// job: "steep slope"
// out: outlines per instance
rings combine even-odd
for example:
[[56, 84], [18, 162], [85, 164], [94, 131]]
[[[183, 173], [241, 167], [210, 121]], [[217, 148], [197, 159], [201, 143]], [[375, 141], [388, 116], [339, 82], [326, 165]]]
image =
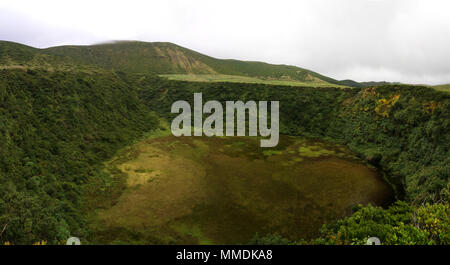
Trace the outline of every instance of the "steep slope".
[[219, 74], [254, 77], [271, 80], [290, 80], [315, 83], [333, 84], [357, 87], [358, 83], [351, 81], [340, 81], [324, 76], [312, 71], [294, 66], [286, 65], [275, 65], [262, 62], [217, 59], [171, 43], [161, 42], [153, 42], [122, 41], [118, 42], [86, 46], [61, 46], [44, 49], [38, 49], [10, 42], [0, 42], [0, 64], [7, 65], [23, 65], [39, 67], [64, 68], [92, 67], [117, 70], [130, 73], [177, 74]]
[[204, 95], [203, 100], [217, 100], [221, 102], [249, 98], [257, 101], [269, 98], [280, 101], [280, 133], [291, 135], [312, 135], [316, 137], [329, 137], [348, 146], [368, 161], [389, 174], [391, 183], [399, 188], [398, 197], [417, 202], [444, 200], [447, 195], [450, 167], [449, 145], [450, 141], [450, 95], [424, 86], [392, 85], [361, 89], [307, 88], [296, 89], [280, 86], [273, 90], [269, 85], [256, 84], [238, 84], [204, 83], [168, 81], [146, 78], [139, 78], [136, 85], [141, 88], [139, 92], [142, 98], [149, 106], [154, 107], [159, 114], [170, 119], [175, 116], [170, 111], [171, 104], [179, 99], [193, 101], [192, 94], [196, 91], [203, 91]]
[[134, 89], [125, 83], [116, 75], [109, 73], [101, 74], [71, 73], [59, 71], [52, 72], [33, 70], [2, 69], [0, 73], [0, 228], [0, 245], [7, 240], [15, 244], [29, 244], [43, 240], [51, 244], [57, 244], [67, 239], [70, 234], [86, 235], [84, 216], [80, 213], [84, 184], [97, 178], [107, 181], [99, 170], [102, 162], [110, 157], [116, 150], [138, 137], [144, 132], [156, 127], [157, 119], [150, 114], [150, 110], [140, 102]]
[[24, 45], [12, 42], [0, 41], [0, 65], [17, 65], [26, 63], [32, 61], [35, 56], [38, 53], [39, 49], [34, 48]]
[[163, 74], [170, 73], [194, 73], [198, 74], [215, 73], [213, 69], [196, 58], [196, 56], [192, 56], [195, 52], [190, 51], [181, 47], [168, 43], [123, 42], [112, 43], [88, 46], [66, 46], [54, 47], [43, 50], [42, 52], [52, 56], [55, 63], [65, 62], [69, 62], [81, 65], [90, 65], [108, 69], [120, 70], [126, 72], [149, 73]]
[[[366, 160], [384, 170], [405, 189], [405, 199], [411, 203], [434, 202], [448, 202], [450, 159], [449, 152], [450, 98], [448, 94], [424, 87], [402, 86], [391, 85], [377, 88], [362, 89], [311, 88], [276, 87], [258, 84], [176, 82], [148, 75], [125, 75], [108, 72], [89, 73], [81, 72], [2, 69], [0, 73], [0, 227], [8, 227], [1, 235], [0, 244], [9, 241], [18, 244], [27, 244], [43, 240], [53, 243], [59, 243], [70, 235], [85, 237], [89, 232], [86, 227], [86, 220], [81, 209], [90, 205], [83, 202], [83, 195], [91, 186], [102, 187], [105, 194], [111, 195], [113, 201], [101, 200], [103, 204], [112, 203], [121, 186], [107, 173], [101, 171], [103, 162], [111, 158], [118, 149], [128, 144], [150, 130], [158, 127], [157, 120], [149, 112], [154, 109], [161, 116], [171, 118], [170, 105], [178, 99], [192, 99], [192, 93], [200, 90], [205, 92], [204, 100], [275, 100], [283, 102], [280, 108], [280, 132], [290, 135], [308, 135], [321, 138], [328, 137], [346, 145]], [[361, 233], [358, 237], [361, 243], [366, 235]]]

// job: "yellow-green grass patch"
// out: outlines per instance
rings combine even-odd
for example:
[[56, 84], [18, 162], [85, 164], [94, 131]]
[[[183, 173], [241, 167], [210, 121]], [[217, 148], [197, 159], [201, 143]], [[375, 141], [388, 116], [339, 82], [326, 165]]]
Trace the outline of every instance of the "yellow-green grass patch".
[[344, 88], [345, 86], [328, 83], [319, 79], [315, 79], [311, 81], [284, 80], [271, 79], [265, 78], [261, 78], [245, 76], [230, 75], [218, 74], [166, 74], [160, 76], [168, 78], [170, 80], [186, 81], [195, 82], [221, 82], [244, 83], [264, 84], [275, 85], [289, 86], [306, 87], [340, 87]]

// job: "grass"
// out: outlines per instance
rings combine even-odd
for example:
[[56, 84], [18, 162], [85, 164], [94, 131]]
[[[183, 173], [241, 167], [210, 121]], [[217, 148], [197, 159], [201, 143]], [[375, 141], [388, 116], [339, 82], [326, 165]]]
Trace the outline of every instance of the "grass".
[[450, 84], [444, 84], [446, 85], [441, 85], [433, 86], [433, 88], [435, 88], [437, 90], [446, 92], [450, 92]]
[[255, 83], [260, 84], [279, 85], [286, 86], [309, 87], [340, 87], [344, 88], [346, 86], [331, 84], [326, 82], [319, 79], [315, 79], [312, 81], [305, 82], [294, 80], [287, 80], [265, 79], [253, 77], [245, 76], [232, 75], [216, 74], [167, 74], [159, 76], [168, 78], [170, 80], [186, 81], [195, 82], [222, 82], [245, 83]]
[[[0, 41], [0, 67], [14, 65], [33, 66], [50, 69], [86, 69], [90, 70], [97, 69], [122, 71], [127, 73], [174, 74], [186, 75], [188, 79], [218, 79], [227, 82], [240, 82], [263, 83], [282, 85], [305, 86], [336, 86], [349, 84], [349, 82], [341, 82], [306, 69], [287, 65], [274, 65], [262, 62], [217, 59], [171, 43], [156, 42], [152, 43], [131, 41], [124, 41], [87, 46], [79, 46], [69, 45], [53, 47], [45, 49], [38, 49], [11, 42]], [[193, 77], [188, 75], [206, 75], [203, 77]]]
[[346, 148], [326, 142], [296, 137], [282, 136], [276, 149], [264, 149], [259, 147], [259, 139], [255, 137], [184, 137], [165, 136], [156, 138], [149, 137], [121, 151], [108, 165], [113, 178], [123, 179], [126, 187], [115, 202], [92, 211], [91, 231], [97, 243], [172, 244], [232, 244], [248, 242], [255, 234], [276, 233], [291, 239], [315, 237], [322, 224], [350, 214], [352, 206], [358, 203], [382, 204], [391, 194], [391, 190], [374, 169], [369, 168], [355, 158]]

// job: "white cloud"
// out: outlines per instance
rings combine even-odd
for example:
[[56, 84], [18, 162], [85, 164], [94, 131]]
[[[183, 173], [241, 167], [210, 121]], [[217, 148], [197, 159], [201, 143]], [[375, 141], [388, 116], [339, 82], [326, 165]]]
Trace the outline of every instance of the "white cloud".
[[82, 1], [41, 1], [7, 0], [0, 3], [0, 38], [42, 47], [65, 44], [89, 44], [108, 40], [129, 39], [148, 41], [170, 41], [215, 57], [265, 61], [273, 63], [291, 64], [311, 69], [338, 79], [402, 81], [409, 83], [450, 83], [450, 18], [447, 14], [450, 9], [450, 2], [443, 0], [394, 0], [390, 1], [360, 0], [269, 1], [205, 0], [190, 1], [174, 0], [142, 1]]

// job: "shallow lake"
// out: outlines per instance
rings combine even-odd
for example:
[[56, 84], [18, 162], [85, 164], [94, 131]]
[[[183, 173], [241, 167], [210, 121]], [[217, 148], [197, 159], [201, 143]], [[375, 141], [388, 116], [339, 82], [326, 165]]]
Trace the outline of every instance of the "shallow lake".
[[247, 243], [255, 234], [264, 235], [268, 233], [277, 234], [293, 240], [317, 236], [319, 229], [323, 224], [351, 214], [351, 208], [357, 204], [369, 204], [380, 205], [392, 199], [392, 190], [375, 168], [369, 167], [352, 154], [346, 147], [323, 141], [299, 137], [281, 136], [279, 144], [276, 148], [259, 148], [259, 138], [251, 137], [166, 137], [144, 140], [121, 152], [109, 165], [121, 173], [128, 186], [113, 206], [96, 211], [95, 223], [93, 229], [101, 243], [116, 243], [120, 242], [166, 244], [228, 244]]

